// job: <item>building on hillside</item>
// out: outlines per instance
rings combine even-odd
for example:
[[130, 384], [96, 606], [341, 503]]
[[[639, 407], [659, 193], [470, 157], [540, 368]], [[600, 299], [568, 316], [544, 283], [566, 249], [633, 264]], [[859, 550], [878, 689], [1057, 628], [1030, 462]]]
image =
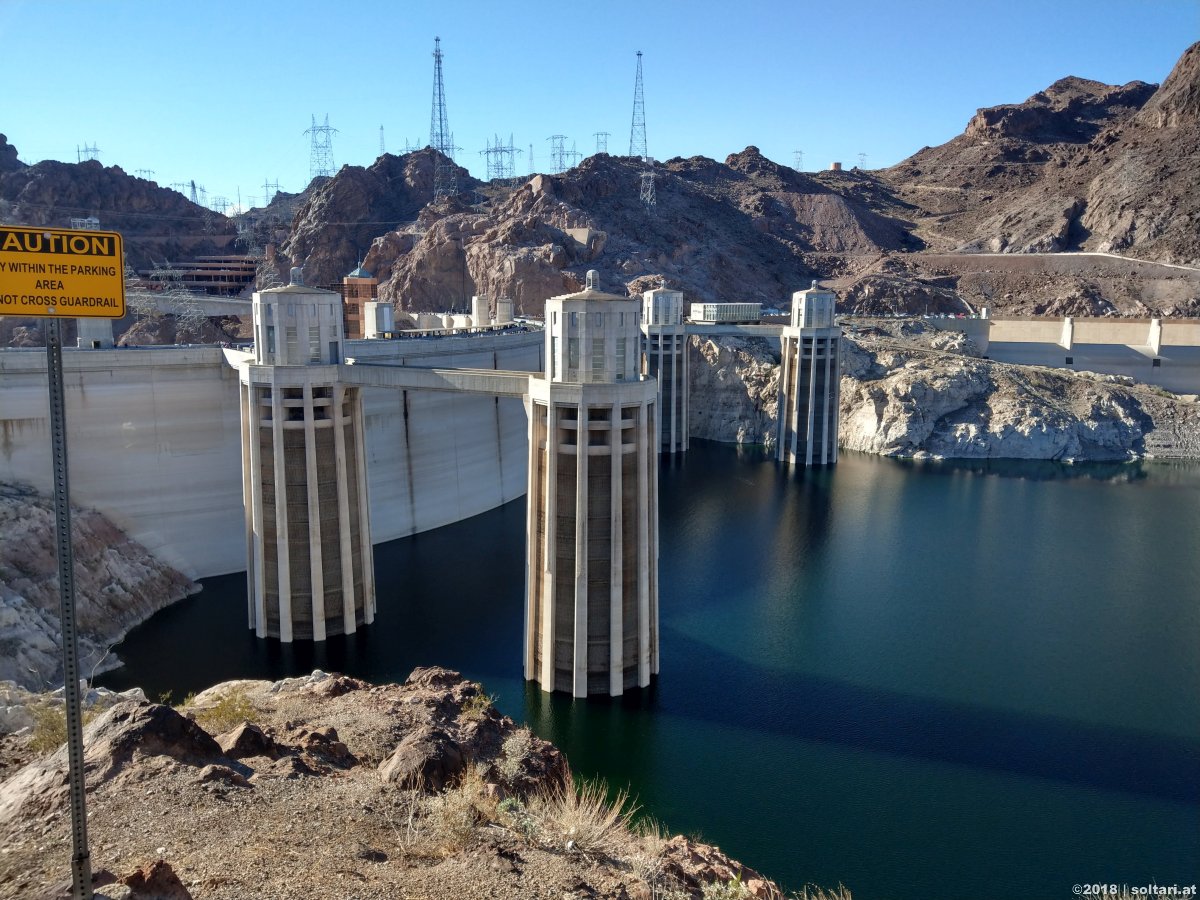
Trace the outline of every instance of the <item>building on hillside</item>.
[[588, 271], [585, 291], [546, 300], [547, 371], [543, 378], [530, 378], [527, 405], [529, 416], [528, 562], [524, 674], [546, 691], [563, 691], [578, 697], [594, 694], [618, 695], [631, 688], [647, 686], [659, 669], [658, 598], [657, 384], [639, 373], [641, 300], [601, 292], [597, 272]]
[[353, 340], [365, 338], [367, 329], [364, 318], [364, 307], [366, 303], [377, 300], [378, 280], [360, 264], [343, 278], [342, 286], [343, 310], [343, 326], [346, 339]]

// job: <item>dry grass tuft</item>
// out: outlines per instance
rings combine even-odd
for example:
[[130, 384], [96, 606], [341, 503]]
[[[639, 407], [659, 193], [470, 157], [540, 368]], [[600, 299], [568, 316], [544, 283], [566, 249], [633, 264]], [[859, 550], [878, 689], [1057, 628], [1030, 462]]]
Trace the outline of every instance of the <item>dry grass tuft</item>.
[[465, 848], [470, 842], [477, 827], [498, 819], [497, 800], [489, 791], [485, 778], [486, 768], [473, 765], [467, 769], [457, 785], [430, 799], [423, 824], [427, 837], [437, 850], [445, 854], [457, 852]]
[[594, 856], [619, 857], [630, 851], [636, 840], [629, 830], [631, 820], [639, 807], [626, 790], [620, 790], [610, 801], [607, 788], [602, 781], [576, 781], [569, 776], [566, 783], [531, 798], [528, 809], [531, 816], [538, 822], [540, 835], [545, 842], [560, 849], [568, 849]]
[[807, 885], [800, 891], [793, 894], [794, 900], [853, 900], [851, 892], [843, 885], [839, 884], [835, 889], [828, 889], [813, 885]]

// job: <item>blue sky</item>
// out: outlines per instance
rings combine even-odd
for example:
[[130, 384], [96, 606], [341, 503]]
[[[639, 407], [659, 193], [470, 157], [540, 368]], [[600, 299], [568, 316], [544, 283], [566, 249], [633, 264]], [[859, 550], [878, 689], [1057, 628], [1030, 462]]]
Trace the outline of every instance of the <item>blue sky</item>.
[[924, 146], [958, 135], [977, 107], [1020, 101], [1067, 74], [1118, 84], [1137, 79], [1160, 83], [1185, 48], [1200, 37], [1200, 0], [987, 0], [887, 2], [625, 2], [373, 2], [109, 0], [0, 0], [0, 127], [28, 163], [48, 158], [75, 161], [77, 144], [95, 143], [103, 164], [153, 170], [160, 185], [196, 179], [212, 196], [261, 196], [267, 180], [295, 192], [309, 181], [309, 143], [303, 133], [314, 114], [340, 130], [333, 142], [335, 164], [369, 165], [378, 154], [381, 124], [389, 152], [429, 142], [433, 36], [442, 37], [449, 121], [464, 164], [478, 177], [486, 174], [481, 150], [493, 134], [510, 135], [520, 149], [517, 174], [529, 172], [529, 144], [539, 172], [550, 168], [548, 135], [564, 133], [585, 156], [594, 150], [594, 131], [611, 131], [610, 152], [628, 152], [636, 50], [643, 50], [649, 154], [659, 159], [700, 154], [720, 159], [752, 143], [777, 162], [792, 164], [794, 149], [804, 150], [804, 169], [822, 168], [835, 158], [850, 166], [865, 152], [868, 169], [894, 164]]

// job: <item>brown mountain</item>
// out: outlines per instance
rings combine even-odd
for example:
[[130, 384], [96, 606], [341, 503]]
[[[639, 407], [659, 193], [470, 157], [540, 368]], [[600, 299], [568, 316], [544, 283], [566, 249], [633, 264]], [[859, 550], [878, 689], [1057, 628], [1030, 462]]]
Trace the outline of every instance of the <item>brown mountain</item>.
[[639, 290], [662, 277], [696, 299], [752, 300], [774, 305], [785, 301], [792, 291], [829, 267], [829, 255], [876, 256], [883, 250], [920, 249], [904, 222], [871, 208], [851, 191], [807, 177], [767, 159], [750, 147], [721, 163], [698, 156], [654, 165], [656, 205], [650, 210], [640, 201], [642, 163], [630, 158], [596, 154], [562, 175], [539, 175], [517, 188], [475, 184], [475, 197], [466, 194], [420, 208], [431, 191], [431, 150], [404, 157], [382, 157], [368, 170], [346, 167], [300, 211], [284, 253], [306, 265], [306, 278], [321, 283], [354, 267], [359, 249], [375, 236], [365, 266], [381, 279], [381, 295], [414, 310], [459, 307], [472, 294], [513, 297], [520, 311], [538, 313], [544, 297], [579, 286], [584, 271], [593, 265], [604, 270], [609, 283]]
[[102, 229], [123, 232], [127, 264], [140, 268], [157, 261], [189, 259], [198, 255], [230, 252], [235, 234], [234, 224], [223, 216], [195, 204], [176, 191], [161, 187], [154, 182], [131, 176], [117, 166], [105, 167], [95, 160], [76, 164], [47, 160], [28, 166], [16, 160], [16, 150], [0, 135], [0, 222], [37, 226], [68, 227], [71, 217], [97, 217]]
[[1118, 87], [1078, 78], [1064, 78], [1022, 103], [978, 110], [962, 135], [939, 147], [923, 149], [895, 167], [878, 172], [879, 179], [919, 211], [913, 218], [915, 230], [935, 251], [1048, 252], [1071, 251], [1113, 252], [1155, 261], [1200, 264], [1200, 115], [1200, 46], [1190, 46], [1161, 88], [1137, 81]]

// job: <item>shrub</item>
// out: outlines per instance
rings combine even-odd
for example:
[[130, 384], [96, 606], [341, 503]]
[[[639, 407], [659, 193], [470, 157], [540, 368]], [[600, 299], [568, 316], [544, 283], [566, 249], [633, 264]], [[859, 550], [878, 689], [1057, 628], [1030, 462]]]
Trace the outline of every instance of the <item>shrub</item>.
[[533, 746], [532, 734], [528, 728], [519, 728], [506, 737], [502, 745], [502, 757], [497, 766], [498, 771], [505, 784], [512, 787], [520, 776], [525, 762], [529, 759]]
[[[258, 711], [250, 701], [242, 688], [236, 688], [225, 692], [212, 706], [189, 709], [193, 718], [203, 729], [211, 734], [221, 734], [247, 721], [252, 721], [258, 716]], [[195, 694], [189, 694], [180, 708], [189, 708], [195, 700]]]
[[428, 820], [432, 837], [442, 851], [450, 853], [466, 848], [478, 825], [494, 820], [497, 816], [497, 801], [488, 794], [484, 775], [486, 770], [476, 765], [467, 769], [459, 783], [436, 797], [430, 803]]
[[[33, 721], [28, 747], [39, 755], [50, 754], [66, 743], [67, 737], [65, 707], [59, 703], [43, 700], [32, 704], [29, 708]], [[105, 710], [94, 706], [82, 709], [82, 725], [85, 727]]]
[[461, 707], [460, 718], [464, 721], [480, 721], [494, 705], [495, 697], [484, 693], [481, 685], [475, 684], [477, 692], [467, 699]]
[[65, 711], [63, 707], [43, 702], [30, 705], [30, 712], [33, 719], [32, 731], [29, 743], [30, 749], [40, 755], [51, 753], [56, 750], [66, 742], [67, 737]]

